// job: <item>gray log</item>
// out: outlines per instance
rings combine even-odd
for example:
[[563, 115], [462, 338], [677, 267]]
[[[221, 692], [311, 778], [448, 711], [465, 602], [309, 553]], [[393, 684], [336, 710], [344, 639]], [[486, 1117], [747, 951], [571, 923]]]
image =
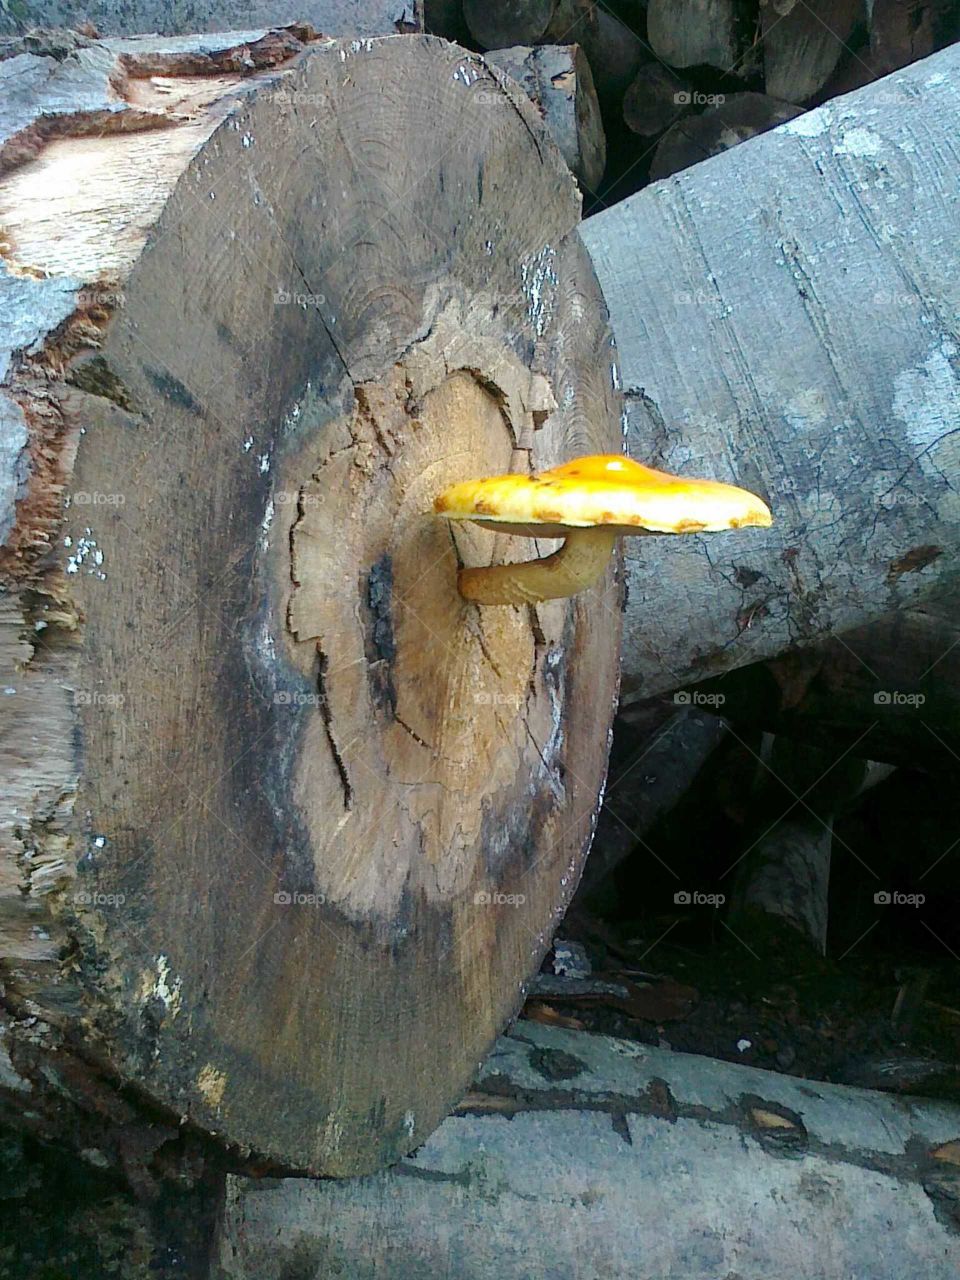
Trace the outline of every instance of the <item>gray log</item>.
[[424, 30], [422, 0], [211, 0], [207, 3], [183, 4], [175, 0], [19, 0], [0, 6], [0, 34], [19, 34], [36, 27], [67, 27], [90, 23], [101, 36], [134, 35], [150, 31], [170, 35], [276, 27], [291, 23], [309, 23], [324, 35], [360, 38]]
[[286, 1280], [289, 1276], [342, 1276], [362, 1280], [557, 1280], [570, 1276], [611, 1280], [710, 1280], [736, 1276], [738, 1280], [846, 1280], [855, 1275], [877, 1280], [954, 1280], [960, 1263], [955, 1197], [960, 1173], [960, 1109], [936, 1102], [880, 1095], [522, 1021], [484, 1065], [477, 1089], [420, 1149], [383, 1174], [344, 1181], [275, 1180], [260, 1182], [231, 1178], [216, 1252], [223, 1280]]
[[960, 269], [953, 249], [958, 169], [954, 144], [960, 125], [960, 49], [953, 47], [658, 184], [585, 222], [580, 230], [601, 281], [617, 338], [627, 402], [627, 447], [633, 457], [675, 471], [736, 481], [768, 497], [775, 514], [774, 528], [703, 537], [628, 539], [628, 597], [623, 654], [625, 695], [649, 696], [870, 622], [942, 593], [953, 575], [960, 538], [960, 381], [954, 319], [960, 311]]

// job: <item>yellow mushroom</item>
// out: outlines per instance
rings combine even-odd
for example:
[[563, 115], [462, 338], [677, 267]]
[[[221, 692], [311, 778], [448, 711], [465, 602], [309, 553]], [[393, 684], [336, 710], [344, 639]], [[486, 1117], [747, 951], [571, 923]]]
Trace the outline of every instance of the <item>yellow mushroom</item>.
[[624, 535], [708, 532], [772, 524], [771, 511], [760, 498], [741, 488], [713, 481], [674, 476], [612, 454], [579, 458], [535, 475], [510, 474], [453, 484], [435, 498], [435, 513], [451, 520], [465, 520], [506, 533], [531, 537], [564, 537], [563, 548], [543, 559], [459, 571], [458, 585], [461, 595], [476, 603], [513, 605], [571, 596], [601, 578], [617, 538]]

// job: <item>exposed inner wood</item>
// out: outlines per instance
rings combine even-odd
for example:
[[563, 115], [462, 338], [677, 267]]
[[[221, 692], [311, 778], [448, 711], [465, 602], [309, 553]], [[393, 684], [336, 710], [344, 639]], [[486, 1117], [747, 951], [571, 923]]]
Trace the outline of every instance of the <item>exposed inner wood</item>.
[[[433, 496], [449, 484], [490, 469], [491, 475], [529, 467], [529, 451], [519, 450], [489, 387], [494, 370], [457, 371], [412, 405], [410, 383], [399, 365], [380, 382], [358, 386], [347, 447], [330, 447], [299, 495], [299, 515], [291, 531], [293, 583], [288, 625], [299, 644], [315, 647], [319, 716], [343, 777], [343, 811], [332, 811], [312, 749], [303, 753], [298, 769], [298, 799], [313, 833], [317, 881], [329, 900], [356, 915], [389, 916], [404, 890], [444, 899], [471, 881], [479, 862], [481, 826], [492, 796], [514, 784], [518, 774], [550, 768], [560, 732], [561, 690], [547, 678], [562, 643], [563, 610], [542, 605], [533, 619], [527, 609], [480, 610], [457, 594], [457, 564], [485, 564], [495, 542], [489, 533], [468, 525], [455, 531], [432, 513]], [[530, 540], [498, 538], [500, 555], [513, 543], [515, 559], [529, 554]]]

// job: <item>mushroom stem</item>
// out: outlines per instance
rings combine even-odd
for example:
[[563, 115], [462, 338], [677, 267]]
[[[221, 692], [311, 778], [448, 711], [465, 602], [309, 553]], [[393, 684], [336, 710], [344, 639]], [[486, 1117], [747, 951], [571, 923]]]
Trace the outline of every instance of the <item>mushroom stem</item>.
[[465, 598], [480, 604], [503, 605], [516, 605], [568, 597], [592, 585], [603, 575], [619, 532], [603, 526], [572, 530], [559, 550], [547, 557], [519, 563], [511, 563], [488, 567], [461, 569], [458, 576], [459, 592]]

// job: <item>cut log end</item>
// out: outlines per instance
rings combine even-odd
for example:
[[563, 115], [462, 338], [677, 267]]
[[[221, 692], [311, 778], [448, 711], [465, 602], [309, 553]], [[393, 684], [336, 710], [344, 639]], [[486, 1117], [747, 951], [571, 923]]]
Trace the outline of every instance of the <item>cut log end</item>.
[[[24, 321], [2, 397], [11, 425], [3, 492], [16, 499], [3, 560], [8, 591], [2, 646], [11, 756], [4, 797], [2, 938], [11, 1007], [61, 1026], [78, 1053], [58, 1056], [64, 1093], [89, 1054], [168, 1117], [184, 1117], [244, 1159], [332, 1175], [373, 1169], [420, 1143], [463, 1090], [483, 1053], [515, 1009], [574, 887], [595, 822], [616, 692], [620, 588], [615, 566], [586, 597], [486, 615], [457, 594], [458, 565], [527, 557], [531, 543], [475, 529], [456, 543], [430, 509], [439, 489], [471, 475], [550, 467], [574, 455], [618, 449], [621, 410], [604, 307], [576, 228], [577, 189], [533, 108], [474, 56], [428, 37], [323, 44], [269, 70], [235, 72], [169, 127], [80, 140], [69, 121], [0, 184], [3, 225], [19, 227], [1, 283]], [[74, 175], [27, 236], [30, 186], [51, 163]], [[6, 1040], [15, 1060], [27, 1028], [15, 1019]], [[109, 189], [116, 205], [76, 201]], [[39, 1090], [42, 1054], [36, 1068], [19, 1087]]]

